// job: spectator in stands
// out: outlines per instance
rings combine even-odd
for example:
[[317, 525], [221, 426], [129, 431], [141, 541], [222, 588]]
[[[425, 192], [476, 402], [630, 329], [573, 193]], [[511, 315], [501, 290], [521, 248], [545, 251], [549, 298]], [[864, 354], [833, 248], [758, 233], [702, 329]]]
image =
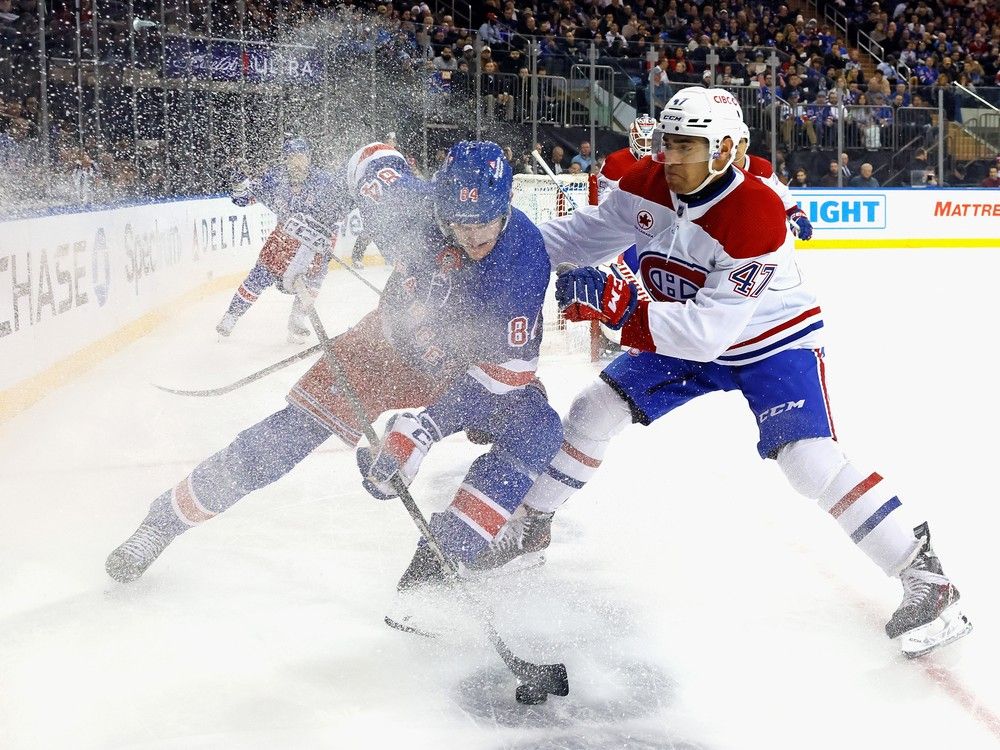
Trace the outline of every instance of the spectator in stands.
[[564, 149], [560, 145], [555, 145], [552, 149], [550, 160], [550, 167], [555, 174], [560, 174], [565, 171], [564, 162]]
[[774, 163], [774, 173], [783, 184], [787, 184], [789, 181], [789, 177], [786, 154], [784, 150], [780, 149], [777, 152], [776, 159]]
[[870, 95], [880, 93], [887, 97], [891, 92], [891, 87], [889, 82], [881, 70], [876, 69], [868, 82], [867, 90]]
[[807, 171], [803, 168], [798, 168], [795, 172], [793, 179], [789, 184], [789, 188], [809, 188]]
[[1000, 176], [998, 176], [998, 168], [995, 166], [990, 166], [987, 175], [980, 183], [980, 187], [991, 188], [995, 188], [1000, 187]]
[[819, 187], [830, 188], [839, 187], [839, 163], [835, 160], [830, 160], [828, 171], [819, 181]]
[[839, 169], [843, 177], [843, 182], [846, 186], [854, 176], [854, 171], [850, 164], [850, 159], [849, 154], [845, 152], [840, 155]]
[[503, 33], [497, 21], [497, 14], [491, 12], [486, 14], [486, 20], [479, 28], [477, 37], [485, 45], [498, 45], [504, 44]]
[[812, 121], [807, 116], [805, 105], [800, 103], [800, 97], [798, 92], [794, 90], [789, 94], [787, 104], [782, 104], [781, 111], [781, 124], [784, 141], [790, 150], [796, 147], [796, 136], [799, 130], [803, 129], [807, 136], [810, 146], [815, 150], [817, 146], [817, 137]]
[[567, 173], [575, 175], [583, 173], [583, 171], [579, 162], [573, 161], [569, 166]]
[[458, 62], [455, 58], [451, 46], [444, 46], [438, 56], [434, 57], [432, 63], [434, 70], [439, 70], [458, 71]]
[[486, 99], [487, 116], [498, 119], [502, 117], [507, 120], [513, 120], [514, 113], [513, 81], [499, 73], [497, 63], [492, 60], [485, 63], [480, 81], [482, 94]]
[[874, 107], [869, 105], [866, 95], [861, 93], [856, 104], [849, 106], [847, 114], [847, 121], [853, 126], [857, 133], [859, 143], [867, 150], [876, 150], [881, 147], [881, 129], [876, 119]]
[[873, 168], [872, 164], [866, 162], [861, 165], [859, 174], [854, 176], [850, 181], [849, 186], [855, 188], [876, 188], [880, 187], [879, 183], [873, 176]]
[[928, 151], [924, 148], [917, 148], [909, 162], [908, 168], [910, 172], [925, 172], [930, 168], [930, 164], [928, 156]]
[[653, 103], [652, 101], [654, 114], [658, 114], [666, 105], [673, 93], [668, 76], [668, 66], [670, 65], [667, 55], [665, 51], [661, 51], [659, 59], [657, 63], [651, 70], [649, 76], [649, 80], [652, 87]]
[[463, 46], [462, 59], [458, 62], [460, 67], [462, 62], [465, 62], [468, 67], [468, 72], [474, 72], [476, 68], [476, 58], [475, 49], [472, 44], [467, 44]]
[[580, 171], [586, 173], [590, 171], [593, 164], [593, 156], [591, 150], [591, 145], [589, 141], [583, 141], [580, 145], [579, 152], [571, 159], [571, 164], [575, 163], [580, 165]]

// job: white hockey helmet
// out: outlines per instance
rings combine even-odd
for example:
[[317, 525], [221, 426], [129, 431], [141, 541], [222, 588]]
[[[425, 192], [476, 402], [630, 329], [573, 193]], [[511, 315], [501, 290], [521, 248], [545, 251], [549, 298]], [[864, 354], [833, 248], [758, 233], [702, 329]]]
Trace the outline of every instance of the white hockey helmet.
[[666, 155], [663, 148], [663, 137], [669, 135], [679, 135], [703, 138], [708, 141], [709, 161], [718, 158], [724, 137], [730, 137], [737, 144], [744, 128], [742, 109], [734, 95], [721, 88], [688, 87], [677, 92], [668, 102], [662, 111], [654, 132], [653, 159], [659, 162], [666, 162]]
[[373, 162], [378, 161], [381, 166], [390, 166], [396, 168], [401, 173], [407, 169], [405, 158], [391, 145], [380, 142], [374, 142], [366, 145], [356, 151], [349, 159], [346, 166], [345, 175], [348, 187], [352, 194], [357, 196], [360, 190], [362, 180], [365, 179], [366, 171]]
[[636, 159], [640, 159], [650, 154], [652, 149], [652, 138], [657, 122], [652, 116], [644, 114], [636, 118], [633, 122], [630, 128], [629, 139], [629, 147], [633, 155]]
[[[662, 163], [708, 163], [708, 176], [693, 192], [700, 190], [729, 168], [735, 159], [736, 149], [745, 127], [741, 106], [735, 96], [727, 90], [719, 88], [688, 87], [677, 92], [668, 102], [662, 111], [654, 132], [652, 154], [653, 160]], [[684, 136], [706, 139], [708, 147], [707, 151], [684, 144], [675, 148], [667, 149], [667, 139], [671, 136]], [[732, 140], [733, 146], [727, 161], [721, 169], [715, 170], [713, 162], [720, 157], [723, 141], [727, 136]]]

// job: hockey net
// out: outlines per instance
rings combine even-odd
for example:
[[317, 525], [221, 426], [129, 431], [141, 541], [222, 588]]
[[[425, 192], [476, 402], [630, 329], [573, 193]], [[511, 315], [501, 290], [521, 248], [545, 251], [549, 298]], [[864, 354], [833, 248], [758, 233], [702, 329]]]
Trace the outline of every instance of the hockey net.
[[[538, 224], [572, 213], [577, 206], [597, 203], [596, 176], [584, 174], [564, 174], [555, 176], [555, 181], [547, 175], [516, 174], [514, 178], [513, 205]], [[548, 288], [543, 311], [544, 325], [542, 351], [543, 355], [570, 355], [584, 357], [594, 361], [599, 358], [600, 334], [596, 323], [590, 324], [567, 322], [559, 311], [555, 300], [553, 283]]]

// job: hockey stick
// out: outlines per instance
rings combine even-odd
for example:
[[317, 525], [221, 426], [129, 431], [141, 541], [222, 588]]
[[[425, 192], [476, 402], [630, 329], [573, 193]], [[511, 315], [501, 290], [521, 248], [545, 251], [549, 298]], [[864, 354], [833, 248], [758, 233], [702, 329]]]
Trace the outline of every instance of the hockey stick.
[[245, 377], [229, 385], [212, 389], [196, 390], [174, 389], [154, 384], [154, 387], [162, 391], [176, 395], [198, 397], [206, 397], [222, 395], [231, 392], [310, 356], [323, 349], [321, 344], [315, 344], [309, 348]]
[[575, 201], [569, 193], [558, 180], [556, 176], [541, 156], [537, 149], [531, 152], [532, 156], [550, 178], [557, 188], [570, 203], [575, 211], [578, 207]]
[[[491, 643], [509, 670], [521, 681], [516, 694], [518, 701], [524, 703], [539, 703], [544, 701], [548, 694], [564, 696], [570, 691], [565, 664], [535, 664], [517, 657], [501, 638], [493, 624], [493, 615], [485, 604], [479, 601], [461, 580], [457, 566], [444, 552], [430, 527], [402, 479], [396, 474], [391, 481], [392, 487], [432, 551], [438, 559], [460, 593], [472, 605]], [[338, 386], [350, 405], [373, 451], [377, 452], [380, 442], [357, 394], [344, 373], [331, 341], [314, 306], [309, 289], [299, 277], [296, 281], [296, 289], [323, 349], [326, 361], [335, 375]]]
[[[310, 356], [322, 349], [322, 344], [316, 344], [305, 350], [280, 361], [247, 376], [231, 384], [217, 388], [201, 390], [175, 389], [153, 384], [159, 390], [175, 395], [194, 397], [212, 397], [227, 394]], [[377, 294], [381, 296], [382, 290], [359, 274], [338, 257], [332, 256], [334, 260], [342, 266]]]

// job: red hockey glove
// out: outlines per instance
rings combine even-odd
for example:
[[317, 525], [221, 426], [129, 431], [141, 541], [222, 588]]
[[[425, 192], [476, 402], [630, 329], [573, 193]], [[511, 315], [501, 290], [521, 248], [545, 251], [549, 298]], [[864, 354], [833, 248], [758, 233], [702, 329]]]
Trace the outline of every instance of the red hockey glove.
[[613, 330], [620, 329], [636, 309], [638, 298], [637, 288], [632, 284], [614, 276], [610, 276], [593, 267], [583, 267], [566, 271], [557, 277], [555, 293], [561, 310], [568, 320], [575, 321], [597, 320]]

